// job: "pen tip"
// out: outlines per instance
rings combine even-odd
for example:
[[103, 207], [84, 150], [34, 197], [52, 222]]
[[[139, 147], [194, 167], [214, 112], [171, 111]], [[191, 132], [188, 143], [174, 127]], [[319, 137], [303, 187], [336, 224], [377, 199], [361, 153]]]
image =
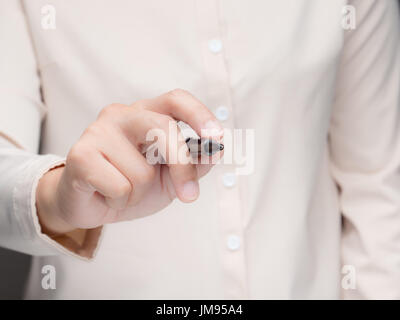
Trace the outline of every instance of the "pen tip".
[[221, 144], [219, 146], [220, 151], [224, 150], [224, 146], [225, 145]]

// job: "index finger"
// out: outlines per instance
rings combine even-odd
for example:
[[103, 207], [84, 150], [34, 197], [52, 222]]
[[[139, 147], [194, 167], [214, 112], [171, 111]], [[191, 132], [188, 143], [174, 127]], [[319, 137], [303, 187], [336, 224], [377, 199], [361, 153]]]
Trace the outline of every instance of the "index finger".
[[190, 93], [181, 89], [175, 89], [156, 98], [145, 101], [146, 105], [145, 108], [149, 110], [171, 116], [175, 119], [183, 121], [192, 127], [200, 137], [213, 137], [219, 139], [223, 136], [223, 128], [210, 110], [202, 103]]

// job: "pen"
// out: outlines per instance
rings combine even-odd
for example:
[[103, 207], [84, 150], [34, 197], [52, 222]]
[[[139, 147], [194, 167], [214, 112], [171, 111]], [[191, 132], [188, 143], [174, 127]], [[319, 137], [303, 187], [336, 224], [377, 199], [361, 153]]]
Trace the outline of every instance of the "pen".
[[213, 140], [205, 138], [199, 138], [201, 139], [193, 138], [187, 138], [186, 141], [185, 141], [188, 147], [189, 151], [191, 155], [202, 155], [211, 156], [218, 152], [223, 150], [224, 149], [224, 145]]
[[[188, 147], [191, 156], [202, 156], [200, 155], [212, 156], [218, 152], [223, 150], [224, 149], [224, 145], [215, 141], [211, 139], [205, 138], [194, 138], [189, 137], [185, 141]], [[145, 154], [150, 151], [157, 147], [155, 146], [157, 145], [152, 145], [143, 151], [142, 153]]]

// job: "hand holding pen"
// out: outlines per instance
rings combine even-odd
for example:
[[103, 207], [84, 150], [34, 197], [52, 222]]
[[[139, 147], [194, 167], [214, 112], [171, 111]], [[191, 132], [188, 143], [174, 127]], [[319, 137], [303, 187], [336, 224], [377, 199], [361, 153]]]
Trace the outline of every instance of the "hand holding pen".
[[[192, 154], [205, 153], [214, 157], [221, 157], [223, 146], [219, 144], [222, 133], [222, 129], [211, 111], [191, 94], [182, 90], [174, 90], [153, 99], [140, 100], [131, 105], [113, 104], [103, 109], [96, 120], [84, 132], [80, 138], [69, 151], [65, 165], [49, 171], [40, 179], [36, 195], [36, 201], [40, 223], [47, 234], [58, 234], [67, 232], [77, 228], [93, 228], [105, 224], [142, 217], [157, 212], [168, 205], [175, 197], [184, 202], [193, 202], [199, 195], [198, 179], [207, 174], [215, 161], [209, 164], [171, 163], [167, 157], [165, 165], [150, 165], [140, 150], [146, 143], [146, 134], [153, 129], [162, 130], [165, 134], [165, 144], [168, 151], [174, 144]], [[190, 139], [172, 142], [168, 132], [170, 124], [177, 126], [177, 120], [181, 120], [188, 124], [201, 138], [200, 140]], [[202, 132], [218, 133], [214, 136], [201, 136]]]

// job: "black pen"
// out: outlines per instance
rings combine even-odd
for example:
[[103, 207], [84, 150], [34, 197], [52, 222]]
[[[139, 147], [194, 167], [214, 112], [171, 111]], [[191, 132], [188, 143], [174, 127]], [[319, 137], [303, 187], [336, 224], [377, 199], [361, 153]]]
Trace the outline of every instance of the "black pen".
[[[208, 156], [212, 156], [216, 153], [224, 149], [224, 145], [215, 141], [211, 139], [205, 138], [196, 138], [190, 137], [185, 140], [191, 156], [196, 157], [203, 155]], [[157, 144], [153, 144], [142, 151], [143, 155], [157, 148]]]
[[223, 150], [224, 149], [224, 145], [213, 140], [206, 138], [199, 138], [201, 139], [193, 138], [187, 138], [186, 141], [185, 141], [189, 149], [191, 155], [196, 155], [198, 156], [202, 155], [211, 156], [218, 152]]

